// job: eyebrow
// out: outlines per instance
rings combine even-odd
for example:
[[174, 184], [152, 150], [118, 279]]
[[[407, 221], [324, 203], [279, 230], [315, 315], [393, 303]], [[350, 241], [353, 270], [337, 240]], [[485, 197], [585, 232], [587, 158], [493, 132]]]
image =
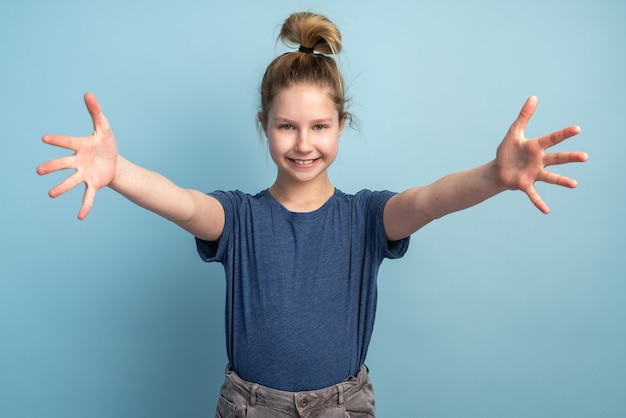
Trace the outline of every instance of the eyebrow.
[[[310, 120], [311, 124], [316, 125], [314, 124], [329, 123], [334, 122], [334, 118], [318, 118], [320, 119], [315, 119], [311, 121]], [[278, 122], [283, 122], [291, 124], [296, 124], [295, 121], [289, 118], [280, 116], [273, 117], [273, 121]]]

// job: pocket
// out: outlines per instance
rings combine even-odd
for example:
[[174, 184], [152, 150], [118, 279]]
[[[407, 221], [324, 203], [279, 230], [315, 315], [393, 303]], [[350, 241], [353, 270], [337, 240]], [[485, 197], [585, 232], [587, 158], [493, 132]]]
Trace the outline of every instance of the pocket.
[[346, 392], [345, 397], [345, 402], [347, 414], [346, 416], [352, 418], [372, 418], [376, 416], [375, 407], [375, 397], [372, 384], [368, 377], [359, 389], [353, 392]]
[[234, 418], [236, 409], [235, 405], [226, 399], [220, 394], [218, 401], [216, 412], [216, 418]]

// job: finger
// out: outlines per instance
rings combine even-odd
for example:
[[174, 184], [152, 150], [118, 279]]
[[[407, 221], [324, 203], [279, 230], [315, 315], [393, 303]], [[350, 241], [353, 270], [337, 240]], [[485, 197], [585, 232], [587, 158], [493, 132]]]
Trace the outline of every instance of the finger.
[[60, 135], [47, 134], [42, 137], [42, 141], [47, 144], [75, 151], [79, 149], [81, 144], [82, 138]]
[[75, 161], [76, 159], [74, 155], [71, 156], [63, 157], [52, 160], [42, 164], [37, 167], [37, 173], [40, 175], [45, 175], [54, 172], [66, 169], [75, 168]]
[[541, 198], [541, 197], [533, 185], [532, 185], [527, 188], [524, 191], [530, 199], [531, 201], [542, 213], [547, 214], [550, 212], [549, 208]]
[[573, 179], [548, 171], [544, 171], [539, 175], [537, 180], [547, 183], [561, 186], [571, 188], [577, 187], [577, 181]]
[[93, 122], [94, 131], [106, 130], [110, 129], [108, 121], [105, 116], [100, 105], [95, 96], [91, 93], [86, 93], [84, 97], [85, 104]]
[[581, 128], [578, 126], [571, 126], [544, 136], [538, 139], [540, 145], [545, 149], [551, 147], [560, 143], [565, 140], [578, 134], [581, 132]]
[[544, 166], [558, 165], [562, 164], [580, 162], [586, 162], [588, 159], [588, 155], [583, 152], [560, 152], [556, 153], [544, 154]]
[[49, 191], [49, 197], [55, 198], [65, 193], [74, 188], [78, 185], [83, 182], [82, 176], [79, 172], [75, 172]]
[[536, 96], [530, 96], [526, 101], [523, 106], [517, 118], [513, 123], [511, 127], [513, 131], [514, 130], [524, 131], [528, 123], [533, 115], [535, 111], [537, 106], [538, 100]]
[[84, 194], [81, 208], [78, 215], [78, 220], [84, 220], [87, 216], [91, 209], [95, 198], [96, 191], [94, 188], [87, 186]]

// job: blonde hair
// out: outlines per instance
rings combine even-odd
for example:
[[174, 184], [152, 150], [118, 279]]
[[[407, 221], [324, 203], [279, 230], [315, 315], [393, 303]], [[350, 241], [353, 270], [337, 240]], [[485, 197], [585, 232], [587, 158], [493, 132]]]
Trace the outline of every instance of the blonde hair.
[[345, 110], [346, 100], [343, 79], [335, 59], [327, 55], [336, 55], [341, 51], [342, 47], [341, 35], [337, 27], [325, 16], [308, 12], [298, 12], [290, 15], [282, 25], [278, 38], [286, 45], [299, 45], [301, 50], [286, 53], [277, 57], [269, 64], [263, 77], [260, 89], [261, 101], [261, 113], [263, 120], [267, 121], [268, 113], [274, 98], [283, 89], [299, 84], [309, 84], [329, 89], [330, 96], [337, 108], [340, 120], [346, 118], [350, 119], [350, 114]]

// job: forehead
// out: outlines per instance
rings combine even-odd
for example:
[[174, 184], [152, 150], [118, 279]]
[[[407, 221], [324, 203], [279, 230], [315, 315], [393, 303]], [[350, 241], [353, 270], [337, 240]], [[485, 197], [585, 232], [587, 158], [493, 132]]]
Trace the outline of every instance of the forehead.
[[338, 118], [338, 112], [335, 104], [332, 99], [328, 88], [305, 84], [298, 84], [283, 89], [275, 96], [269, 111], [271, 118], [304, 119], [331, 119]]

